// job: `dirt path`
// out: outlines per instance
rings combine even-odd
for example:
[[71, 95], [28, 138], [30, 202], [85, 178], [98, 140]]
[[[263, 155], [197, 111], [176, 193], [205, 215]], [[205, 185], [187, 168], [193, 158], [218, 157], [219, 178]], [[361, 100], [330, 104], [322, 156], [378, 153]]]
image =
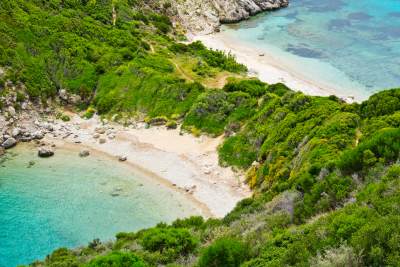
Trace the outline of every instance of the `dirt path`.
[[182, 76], [187, 80], [193, 82], [194, 82], [194, 79], [184, 72], [179, 65], [175, 62], [171, 60], [171, 61], [174, 65], [178, 73]]

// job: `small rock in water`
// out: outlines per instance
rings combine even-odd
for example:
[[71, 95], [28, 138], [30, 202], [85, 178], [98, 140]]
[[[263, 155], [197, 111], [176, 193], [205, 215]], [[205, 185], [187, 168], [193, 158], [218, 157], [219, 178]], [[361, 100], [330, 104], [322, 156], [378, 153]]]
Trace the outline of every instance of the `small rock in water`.
[[28, 166], [28, 168], [30, 168], [35, 165], [35, 161], [29, 161]]
[[93, 135], [93, 138], [98, 139], [100, 136], [100, 134], [96, 133]]
[[102, 144], [106, 143], [106, 139], [104, 138], [100, 138], [99, 141], [100, 144]]
[[82, 150], [81, 152], [80, 150], [79, 156], [82, 157], [86, 157], [90, 155], [90, 151], [86, 150]]
[[121, 162], [123, 162], [127, 160], [127, 157], [125, 156], [119, 156], [118, 160]]
[[38, 151], [38, 156], [44, 158], [50, 157], [54, 155], [54, 151], [49, 148], [44, 147], [40, 147]]

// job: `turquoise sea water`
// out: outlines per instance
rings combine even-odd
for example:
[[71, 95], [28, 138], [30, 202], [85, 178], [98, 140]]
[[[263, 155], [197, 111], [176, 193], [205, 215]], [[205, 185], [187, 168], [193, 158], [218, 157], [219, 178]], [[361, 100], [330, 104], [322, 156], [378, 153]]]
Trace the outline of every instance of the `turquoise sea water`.
[[[117, 232], [137, 230], [141, 228], [152, 226], [161, 221], [170, 222], [178, 217], [183, 217], [199, 213], [191, 202], [182, 195], [159, 184], [157, 180], [146, 177], [134, 171], [130, 166], [102, 155], [92, 155], [86, 158], [80, 158], [75, 151], [57, 149], [55, 157], [44, 159], [39, 159], [36, 154], [36, 150], [26, 145], [21, 145], [11, 151], [13, 156], [8, 160], [0, 165], [0, 267], [10, 267], [31, 262], [36, 259], [43, 258], [54, 249], [61, 246], [72, 247], [86, 244], [95, 238], [106, 240], [112, 239]], [[32, 159], [36, 163], [28, 169], [29, 163]]]
[[349, 95], [354, 94], [366, 97], [379, 90], [387, 88], [400, 87], [400, 0], [356, 0], [291, 0], [288, 8], [256, 16], [250, 20], [234, 25], [224, 26], [223, 31], [238, 41], [256, 46], [272, 53], [309, 79], [330, 83], [340, 88], [341, 93]]

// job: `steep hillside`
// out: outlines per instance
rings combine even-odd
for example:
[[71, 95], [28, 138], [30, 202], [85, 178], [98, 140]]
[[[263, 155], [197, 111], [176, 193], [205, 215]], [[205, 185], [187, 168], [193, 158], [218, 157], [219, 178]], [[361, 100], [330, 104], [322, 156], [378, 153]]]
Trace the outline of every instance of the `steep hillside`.
[[217, 135], [224, 132], [227, 137], [219, 152], [221, 164], [231, 164], [248, 170], [248, 180], [255, 192], [253, 198], [242, 200], [233, 211], [221, 220], [212, 219], [205, 221], [199, 217], [175, 221], [171, 226], [160, 223], [157, 227], [133, 233], [118, 233], [115, 242], [102, 243], [98, 240], [91, 242], [87, 247], [73, 250], [59, 249], [42, 262], [38, 262], [35, 266], [122, 266], [122, 261], [129, 266], [367, 266], [398, 266], [400, 262], [399, 246], [400, 242], [400, 167], [399, 163], [400, 143], [400, 88], [381, 92], [361, 104], [346, 104], [334, 97], [311, 97], [291, 91], [283, 85], [267, 85], [255, 80], [230, 82], [223, 90], [206, 90], [197, 98], [184, 119], [184, 127], [197, 127], [200, 131]]

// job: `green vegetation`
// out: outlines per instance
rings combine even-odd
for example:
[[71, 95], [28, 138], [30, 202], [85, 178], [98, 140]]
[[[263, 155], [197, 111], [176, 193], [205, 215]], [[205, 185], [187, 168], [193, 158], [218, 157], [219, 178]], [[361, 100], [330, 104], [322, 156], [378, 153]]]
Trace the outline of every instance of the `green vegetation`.
[[[203, 72], [215, 73], [225, 71], [236, 73], [245, 72], [246, 68], [236, 62], [232, 56], [221, 52], [208, 50], [200, 42], [187, 45], [177, 43], [174, 38], [174, 31], [168, 17], [146, 8], [146, 1], [116, 0], [88, 1], [61, 0], [41, 1], [34, 0], [26, 1], [1, 1], [0, 6], [0, 66], [7, 67], [7, 76], [2, 78], [1, 85], [8, 79], [25, 83], [30, 98], [54, 98], [60, 89], [66, 89], [70, 93], [79, 95], [82, 100], [81, 109], [91, 104], [101, 114], [126, 112], [130, 114], [146, 114], [151, 117], [159, 116], [184, 115], [190, 108], [195, 100], [205, 89], [202, 85], [192, 80], [187, 82], [178, 72], [176, 62], [180, 56], [191, 62], [201, 62]], [[114, 7], [117, 19], [113, 26], [112, 11]], [[93, 112], [88, 112], [84, 117], [89, 117]]]
[[231, 267], [238, 266], [245, 261], [248, 255], [248, 250], [246, 246], [240, 241], [228, 238], [223, 238], [217, 240], [211, 245], [205, 249], [200, 258], [198, 264], [199, 267], [217, 267], [222, 266]]
[[[219, 151], [221, 163], [247, 170], [248, 181], [255, 193], [253, 197], [240, 202], [234, 210], [221, 220], [213, 219], [205, 221], [199, 217], [178, 220], [170, 225], [161, 224], [153, 228], [133, 233], [119, 233], [116, 241], [110, 248], [104, 249], [108, 252], [128, 251], [138, 256], [151, 267], [161, 264], [172, 266], [397, 266], [400, 262], [400, 172], [399, 157], [400, 153], [399, 108], [394, 108], [389, 112], [370, 107], [390, 100], [400, 89], [380, 92], [361, 104], [347, 104], [334, 97], [312, 97], [291, 91], [282, 85], [267, 85], [252, 81], [234, 80], [227, 87], [231, 90], [207, 90], [199, 96], [183, 120], [184, 126], [212, 134], [218, 134], [224, 131], [227, 136]], [[80, 251], [67, 254], [66, 261], [85, 261]], [[227, 126], [236, 121], [239, 126], [230, 128], [233, 133], [227, 134]], [[257, 97], [258, 93], [260, 88], [265, 88], [265, 93]], [[243, 97], [240, 102], [230, 101], [238, 96]], [[97, 252], [93, 251], [88, 254], [96, 259]], [[373, 109], [373, 114], [364, 110]], [[233, 114], [246, 114], [241, 117]]]
[[[177, 43], [175, 31], [167, 17], [151, 10], [140, 0], [62, 1], [17, 0], [0, 2], [0, 66], [7, 68], [7, 75], [1, 80], [0, 89], [7, 80], [24, 83], [30, 99], [43, 101], [55, 97], [62, 88], [69, 93], [79, 95], [82, 100], [76, 108], [84, 112], [84, 117], [90, 118], [97, 112], [104, 116], [144, 118], [149, 125], [164, 125], [172, 129], [182, 122], [182, 128], [196, 136], [207, 134], [214, 136], [225, 135], [225, 139], [219, 148], [219, 163], [246, 171], [248, 183], [254, 191], [254, 197], [240, 201], [234, 210], [224, 218], [207, 220], [197, 217], [176, 221], [170, 225], [160, 224], [155, 227], [134, 233], [119, 233], [115, 242], [105, 243], [95, 240], [86, 247], [72, 250], [62, 248], [55, 251], [42, 262], [36, 262], [35, 266], [285, 266], [400, 266], [400, 260], [400, 158], [400, 89], [387, 90], [374, 95], [360, 104], [348, 104], [335, 97], [313, 97], [292, 91], [283, 84], [268, 85], [255, 79], [237, 78], [247, 68], [235, 62], [233, 56], [209, 50], [198, 42], [188, 45]], [[222, 89], [206, 88], [204, 80], [221, 73], [231, 74]], [[114, 26], [112, 18], [113, 6], [118, 18]], [[21, 102], [26, 96], [21, 92], [18, 97]]]
[[105, 256], [101, 256], [94, 259], [87, 264], [86, 267], [109, 267], [113, 266], [124, 267], [146, 267], [147, 265], [139, 258], [133, 254], [131, 253], [130, 253], [113, 252]]

